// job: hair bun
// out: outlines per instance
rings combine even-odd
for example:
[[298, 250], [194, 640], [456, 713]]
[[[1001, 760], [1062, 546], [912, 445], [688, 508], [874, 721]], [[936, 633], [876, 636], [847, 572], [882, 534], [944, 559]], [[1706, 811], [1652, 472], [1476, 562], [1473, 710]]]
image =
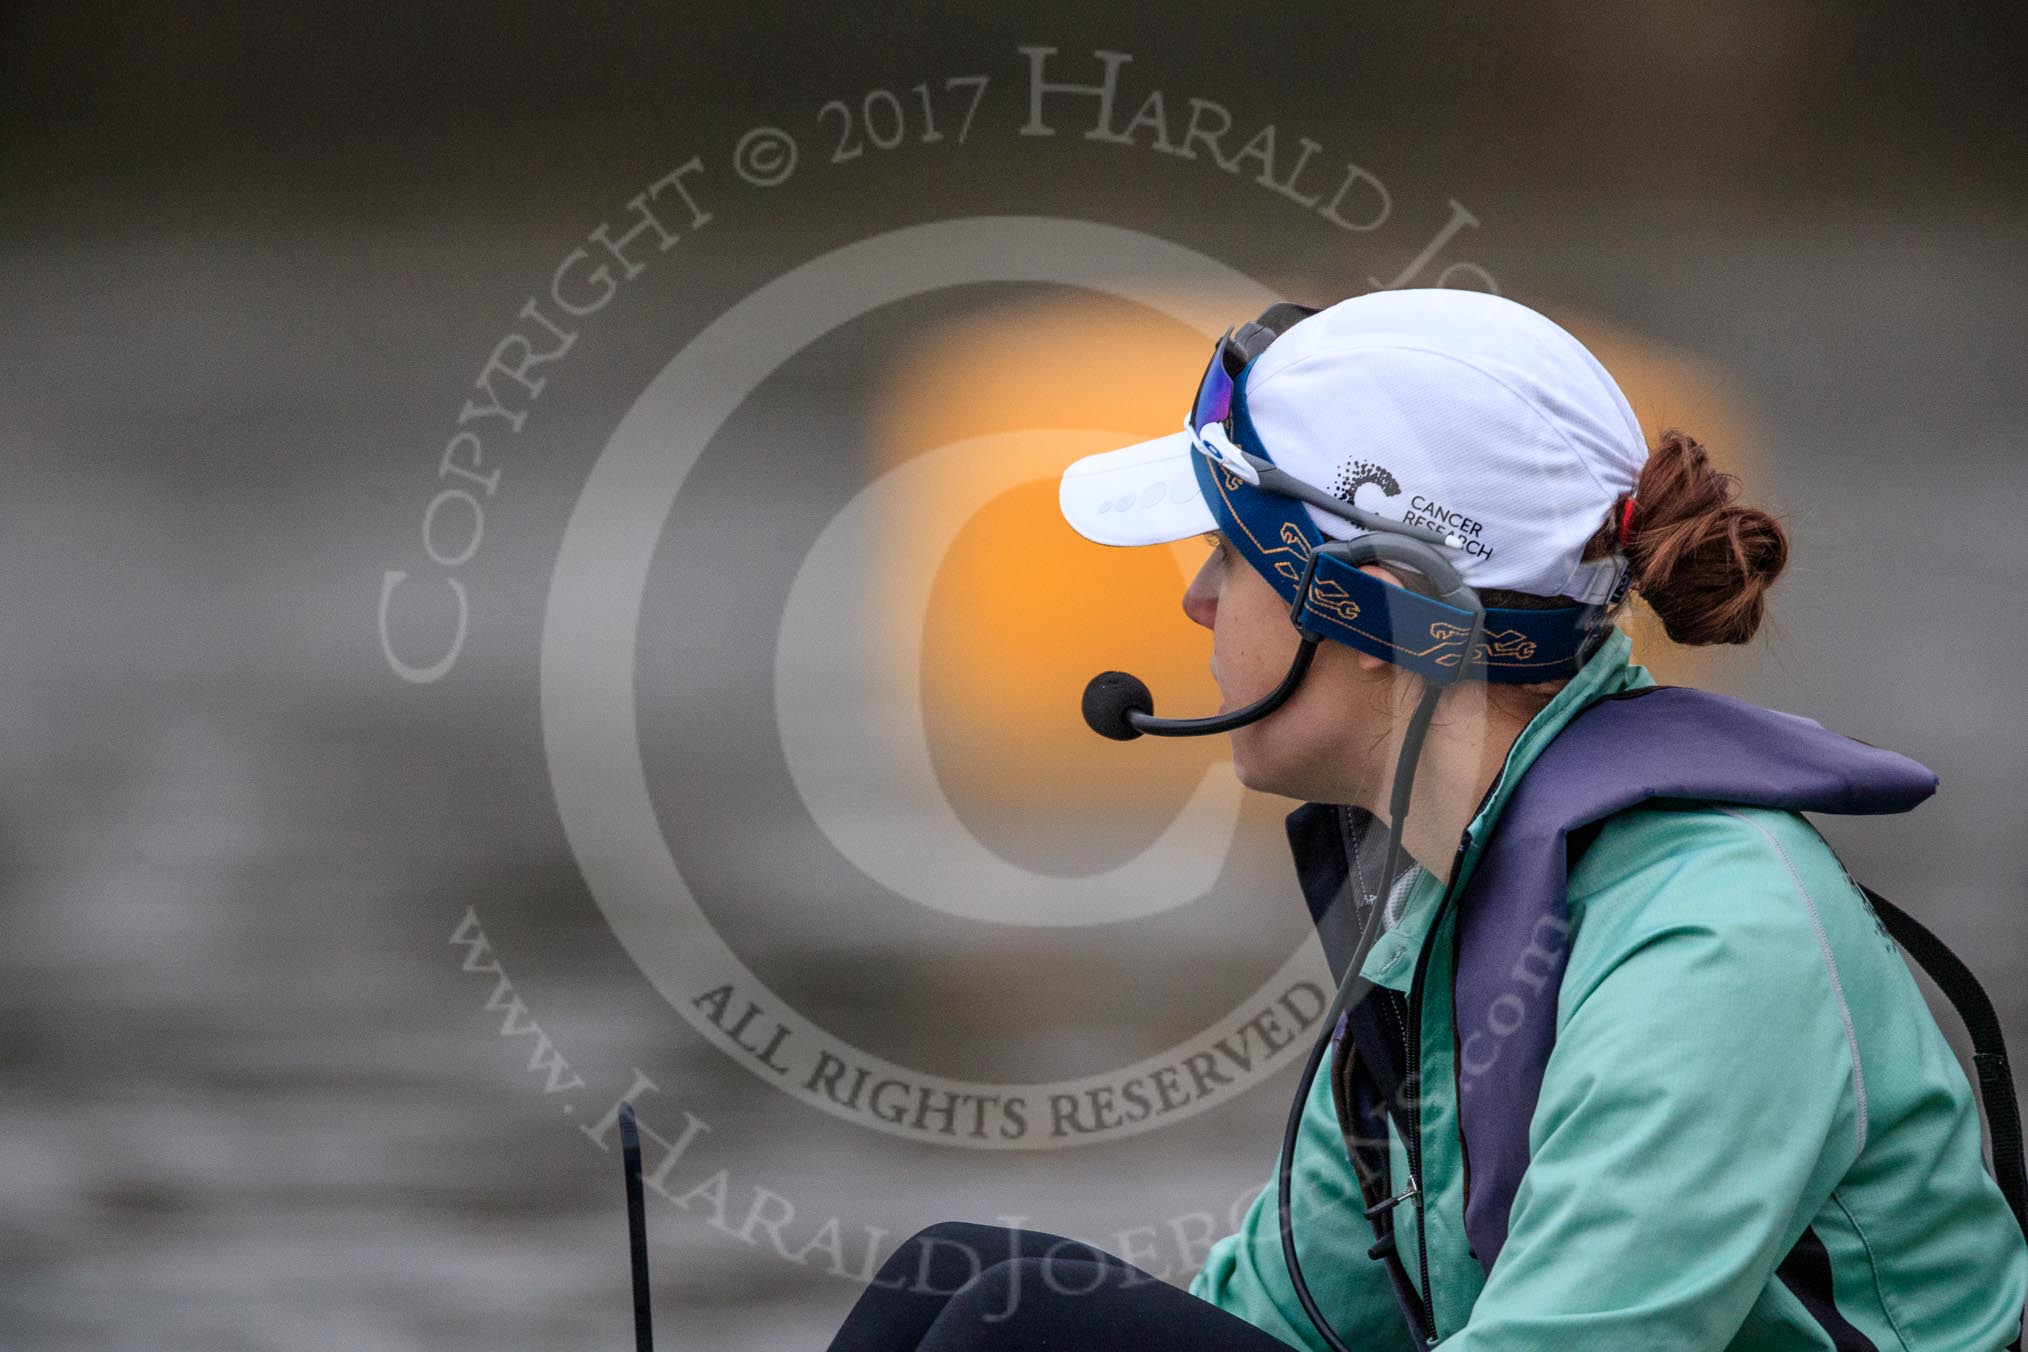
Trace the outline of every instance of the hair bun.
[[[1639, 502], [1623, 545], [1633, 571], [1632, 584], [1661, 621], [1670, 640], [1686, 645], [1741, 644], [1753, 638], [1764, 616], [1765, 594], [1787, 564], [1788, 541], [1776, 518], [1759, 508], [1736, 504], [1737, 478], [1713, 467], [1703, 446], [1680, 429], [1664, 430], [1644, 466], [1635, 492]], [[1626, 499], [1620, 500], [1610, 523], [1616, 534]]]

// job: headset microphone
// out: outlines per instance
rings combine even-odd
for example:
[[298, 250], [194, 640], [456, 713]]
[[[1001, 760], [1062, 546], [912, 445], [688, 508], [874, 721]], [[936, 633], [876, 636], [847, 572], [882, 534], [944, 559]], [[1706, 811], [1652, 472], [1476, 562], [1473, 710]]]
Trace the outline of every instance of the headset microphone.
[[1109, 671], [1093, 677], [1082, 696], [1082, 713], [1089, 727], [1100, 735], [1123, 742], [1145, 735], [1184, 737], [1226, 733], [1266, 717], [1286, 702], [1300, 684], [1314, 656], [1319, 636], [1305, 631], [1292, 667], [1274, 691], [1247, 705], [1220, 715], [1183, 719], [1154, 717], [1152, 696], [1144, 682], [1127, 672]]

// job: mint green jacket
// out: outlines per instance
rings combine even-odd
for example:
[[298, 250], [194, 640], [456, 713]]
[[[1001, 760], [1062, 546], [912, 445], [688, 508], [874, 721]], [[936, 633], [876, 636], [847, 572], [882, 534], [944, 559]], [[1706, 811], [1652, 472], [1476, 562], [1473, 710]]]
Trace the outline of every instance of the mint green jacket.
[[[1425, 1227], [1439, 1347], [1457, 1352], [1567, 1352], [1571, 1349], [2000, 1349], [2018, 1338], [2028, 1286], [2028, 1246], [1984, 1164], [1976, 1097], [1897, 948], [1824, 840], [1800, 813], [1747, 807], [1649, 804], [1610, 817], [1570, 875], [1571, 946], [1551, 1053], [1530, 1131], [1531, 1161], [1514, 1201], [1508, 1239], [1489, 1275], [1466, 1247], [1451, 990], [1454, 909], [1429, 933], [1445, 885], [1422, 871], [1362, 968], [1376, 983], [1407, 993], [1420, 947], [1431, 944], [1421, 1020], [1424, 1204], [1396, 1207], [1400, 1251], [1415, 1282], [1418, 1227]], [[1295, 1229], [1311, 1291], [1354, 1352], [1413, 1345], [1373, 1245], [1326, 1075], [1319, 1075], [1304, 1112], [1295, 1171]], [[1272, 1175], [1238, 1232], [1216, 1243], [1190, 1290], [1298, 1348], [1325, 1349], [1302, 1310], [1283, 1266]], [[1451, 886], [1463, 887], [1520, 776], [1569, 719], [1598, 696], [1655, 683], [1618, 630], [1521, 733], [1473, 822]], [[1832, 1299], [1806, 1301], [1775, 1273], [1807, 1228], [1820, 1240]], [[1408, 1178], [1406, 1151], [1389, 1123], [1393, 1186]]]

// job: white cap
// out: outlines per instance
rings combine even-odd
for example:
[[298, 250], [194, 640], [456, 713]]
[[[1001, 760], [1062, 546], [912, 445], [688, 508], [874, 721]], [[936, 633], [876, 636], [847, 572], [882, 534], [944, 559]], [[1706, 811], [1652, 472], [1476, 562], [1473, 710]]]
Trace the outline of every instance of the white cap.
[[[1514, 301], [1472, 290], [1406, 289], [1355, 296], [1301, 320], [1275, 340], [1245, 373], [1248, 410], [1268, 456], [1283, 470], [1378, 515], [1458, 536], [1464, 547], [1448, 552], [1471, 587], [1602, 602], [1628, 565], [1618, 554], [1581, 564], [1579, 554], [1622, 496], [1632, 492], [1649, 451], [1637, 419], [1615, 380], [1580, 342], [1543, 315]], [[1187, 430], [1077, 460], [1062, 475], [1059, 501], [1064, 516], [1081, 535], [1104, 545], [1152, 545], [1220, 529], [1198, 489]], [[1324, 535], [1347, 540], [1367, 533], [1328, 513], [1305, 506]]]

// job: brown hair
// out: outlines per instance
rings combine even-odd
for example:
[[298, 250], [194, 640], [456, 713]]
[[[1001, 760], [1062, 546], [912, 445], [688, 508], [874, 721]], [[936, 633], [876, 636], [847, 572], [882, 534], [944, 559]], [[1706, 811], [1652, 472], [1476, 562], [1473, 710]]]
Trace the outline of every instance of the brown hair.
[[[1665, 429], [1647, 459], [1636, 486], [1632, 519], [1624, 548], [1632, 569], [1631, 585], [1659, 618], [1669, 639], [1684, 645], [1742, 644], [1753, 638], [1765, 614], [1765, 594], [1787, 564], [1788, 540], [1777, 518], [1758, 508], [1736, 503], [1737, 477], [1714, 468], [1703, 445], [1677, 428]], [[1620, 523], [1629, 497], [1622, 495], [1580, 556], [1584, 562], [1603, 558], [1618, 546]], [[1487, 606], [1529, 608], [1575, 604], [1570, 597], [1545, 598], [1489, 589], [1481, 594]]]

